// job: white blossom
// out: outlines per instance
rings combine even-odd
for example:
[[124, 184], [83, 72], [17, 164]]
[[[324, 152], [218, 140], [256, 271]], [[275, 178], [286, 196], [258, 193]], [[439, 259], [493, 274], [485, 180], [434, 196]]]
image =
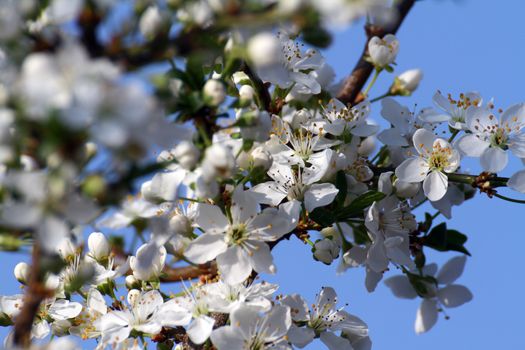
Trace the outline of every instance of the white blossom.
[[271, 310], [264, 314], [260, 314], [258, 309], [252, 306], [245, 305], [241, 305], [230, 314], [230, 325], [219, 328], [213, 331], [211, 338], [212, 342], [218, 350], [243, 350], [258, 349], [262, 350], [276, 348], [285, 350], [292, 348], [288, 345], [286, 334], [292, 323], [289, 307], [278, 305], [273, 306]]
[[232, 196], [231, 221], [223, 214], [219, 207], [207, 204], [197, 204], [196, 209], [195, 222], [205, 233], [190, 243], [185, 253], [186, 258], [195, 263], [204, 263], [216, 258], [219, 271], [222, 277], [227, 283], [236, 284], [244, 281], [250, 274], [253, 269], [260, 273], [274, 273], [276, 269], [267, 243], [276, 240], [293, 229], [297, 224], [298, 210], [294, 201], [283, 205], [278, 209], [268, 208], [260, 212], [258, 203], [254, 199], [249, 192], [243, 191], [242, 187], [237, 187]]
[[521, 131], [525, 125], [525, 104], [518, 104], [510, 107], [502, 113], [499, 119], [495, 117], [494, 112], [487, 108], [478, 108], [472, 107], [467, 110], [465, 123], [467, 128], [470, 132], [457, 141], [457, 146], [459, 150], [468, 156], [479, 157], [483, 170], [490, 172], [496, 173], [504, 169], [508, 162], [508, 156], [506, 152], [508, 149], [519, 158], [525, 157], [525, 134]]
[[423, 189], [426, 196], [432, 201], [436, 201], [442, 198], [446, 193], [448, 186], [448, 179], [445, 173], [452, 173], [458, 168], [460, 160], [459, 152], [452, 147], [449, 142], [438, 137], [431, 132], [425, 129], [418, 129], [413, 136], [413, 143], [418, 155], [410, 158], [406, 160], [396, 168], [396, 176], [402, 181], [410, 182], [414, 183], [419, 182], [423, 182]]

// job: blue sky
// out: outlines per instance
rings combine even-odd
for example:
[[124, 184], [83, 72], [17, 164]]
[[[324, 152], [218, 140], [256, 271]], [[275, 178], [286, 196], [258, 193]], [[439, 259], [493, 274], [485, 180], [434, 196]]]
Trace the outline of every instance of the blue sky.
[[[348, 311], [359, 316], [369, 324], [375, 350], [400, 349], [516, 349], [525, 348], [525, 339], [522, 335], [523, 321], [520, 316], [525, 311], [524, 288], [522, 261], [525, 232], [520, 218], [525, 207], [480, 195], [474, 199], [455, 209], [449, 226], [469, 235], [467, 246], [472, 255], [468, 260], [465, 272], [458, 282], [468, 286], [474, 294], [474, 300], [462, 307], [447, 310], [452, 319], [446, 321], [441, 317], [436, 326], [427, 334], [416, 336], [412, 327], [419, 301], [396, 299], [382, 283], [373, 294], [367, 293], [364, 287], [364, 271], [357, 269], [340, 276], [335, 276], [335, 266], [327, 266], [312, 260], [309, 246], [304, 245], [296, 239], [280, 244], [274, 251], [279, 274], [265, 279], [281, 284], [280, 293], [299, 293], [312, 303], [320, 286], [332, 286], [338, 291], [341, 303], [349, 302]], [[420, 107], [431, 105], [431, 97], [437, 89], [455, 94], [476, 90], [487, 100], [493, 97], [497, 107], [505, 108], [515, 103], [525, 101], [523, 82], [525, 78], [525, 52], [520, 25], [525, 4], [522, 0], [495, 1], [491, 0], [476, 0], [452, 1], [425, 0], [418, 1], [398, 34], [401, 43], [395, 72], [417, 67], [424, 70], [425, 77], [420, 87], [412, 97], [397, 100], [413, 108], [415, 102]], [[333, 46], [324, 53], [340, 78], [344, 77], [352, 68], [365, 43], [361, 26], [355, 26], [349, 30], [336, 33]], [[21, 291], [12, 274], [13, 266], [27, 255], [1, 253], [0, 294], [12, 294]], [[394, 75], [385, 73], [371, 92], [372, 97], [380, 94], [388, 88]], [[429, 251], [426, 261], [442, 263], [455, 254], [433, 254]], [[508, 177], [522, 165], [515, 160], [501, 174]], [[468, 160], [463, 164], [473, 173], [480, 171], [477, 160]], [[379, 121], [380, 105], [374, 105], [373, 117]], [[325, 349], [317, 342], [309, 346], [308, 350]], [[0, 329], [0, 336], [6, 334], [5, 329]], [[518, 198], [516, 193], [504, 192]]]

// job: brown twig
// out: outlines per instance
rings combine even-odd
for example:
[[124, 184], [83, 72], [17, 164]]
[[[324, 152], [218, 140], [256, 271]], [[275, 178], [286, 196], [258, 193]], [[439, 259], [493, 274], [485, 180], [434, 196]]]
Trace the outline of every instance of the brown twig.
[[351, 73], [345, 81], [343, 86], [337, 96], [338, 99], [344, 103], [353, 105], [359, 102], [362, 97], [360, 93], [364, 85], [372, 73], [374, 68], [373, 65], [366, 61], [366, 58], [368, 54], [368, 41], [374, 36], [382, 37], [387, 34], [394, 34], [397, 32], [405, 18], [414, 4], [416, 0], [401, 0], [396, 7], [398, 16], [396, 21], [387, 28], [379, 27], [381, 26], [367, 24], [365, 28], [367, 39], [362, 55]]
[[215, 261], [210, 263], [204, 264], [197, 266], [188, 266], [173, 268], [168, 268], [168, 267], [164, 269], [164, 275], [161, 279], [162, 282], [179, 282], [190, 279], [194, 279], [199, 278], [202, 276], [211, 276], [213, 277], [217, 275], [218, 270]]
[[33, 245], [32, 263], [28, 286], [25, 293], [24, 300], [21, 312], [16, 318], [14, 326], [14, 344], [24, 348], [29, 347], [31, 340], [31, 333], [34, 319], [39, 309], [40, 305], [45, 298], [50, 296], [50, 291], [46, 289], [42, 282], [42, 278], [40, 268], [41, 253], [37, 244]]
[[269, 112], [271, 108], [272, 99], [269, 93], [268, 88], [253, 70], [244, 62], [242, 69], [250, 79], [253, 83], [258, 97], [260, 100], [261, 108]]

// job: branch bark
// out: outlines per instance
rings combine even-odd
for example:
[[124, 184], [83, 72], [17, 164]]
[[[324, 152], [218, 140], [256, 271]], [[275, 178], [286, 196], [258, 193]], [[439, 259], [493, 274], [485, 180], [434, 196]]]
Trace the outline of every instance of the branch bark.
[[161, 279], [162, 282], [180, 282], [186, 280], [199, 278], [207, 275], [216, 276], [218, 271], [217, 267], [215, 262], [209, 263], [197, 266], [187, 266], [175, 268], [170, 268], [168, 267], [163, 271], [165, 275]]
[[42, 283], [42, 279], [40, 265], [41, 255], [39, 247], [35, 244], [33, 247], [32, 258], [32, 263], [28, 286], [24, 296], [24, 300], [21, 312], [16, 318], [14, 326], [14, 344], [19, 346], [22, 348], [29, 348], [31, 341], [31, 333], [34, 319], [44, 299], [50, 296], [48, 291]]
[[387, 34], [395, 34], [398, 30], [414, 4], [416, 0], [401, 0], [396, 7], [399, 18], [387, 28], [383, 28], [379, 26], [367, 24], [365, 28], [367, 39], [362, 55], [351, 73], [346, 79], [342, 88], [336, 97], [344, 103], [353, 105], [359, 102], [362, 97], [360, 93], [364, 85], [372, 73], [374, 68], [373, 65], [366, 61], [365, 59], [368, 54], [368, 41], [374, 36], [382, 37]]

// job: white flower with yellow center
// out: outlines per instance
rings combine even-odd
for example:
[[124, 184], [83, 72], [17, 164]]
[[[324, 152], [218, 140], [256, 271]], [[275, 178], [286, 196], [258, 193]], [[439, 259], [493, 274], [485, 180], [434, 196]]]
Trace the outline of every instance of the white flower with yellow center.
[[217, 328], [211, 335], [211, 340], [214, 346], [219, 350], [262, 350], [271, 349], [290, 350], [293, 348], [288, 344], [288, 340], [286, 335], [291, 326], [292, 322], [290, 308], [280, 305], [274, 305], [270, 311], [266, 313], [260, 313], [258, 308], [253, 306], [242, 304], [230, 314], [230, 325]]
[[336, 99], [332, 99], [329, 103], [323, 110], [321, 117], [308, 122], [308, 129], [317, 134], [322, 134], [327, 133], [335, 136], [339, 136], [345, 133], [349, 133], [355, 136], [362, 137], [366, 137], [374, 134], [378, 131], [379, 126], [368, 122], [367, 119], [371, 110], [369, 101], [364, 101], [350, 108], [340, 101]]
[[73, 322], [73, 327], [70, 328], [70, 333], [80, 337], [84, 340], [90, 338], [96, 338], [101, 335], [100, 328], [100, 320], [103, 315], [107, 314], [108, 308], [103, 296], [97, 289], [91, 288], [88, 293], [86, 304], [81, 313], [77, 316]]
[[[317, 297], [316, 302], [309, 307], [307, 302], [298, 294], [287, 295], [281, 300], [282, 304], [290, 307], [292, 319], [296, 324], [292, 324], [288, 333], [289, 341], [297, 347], [302, 348], [312, 342], [316, 336], [330, 349], [352, 349], [350, 341], [339, 338], [340, 346], [332, 346], [336, 340], [334, 333], [340, 331], [347, 333], [360, 338], [368, 336], [368, 327], [361, 319], [337, 307], [337, 296], [335, 290], [330, 287], [322, 287], [321, 291]], [[304, 327], [299, 327], [297, 324], [304, 324]]]
[[291, 167], [282, 164], [274, 163], [267, 174], [274, 180], [259, 184], [251, 188], [250, 191], [259, 203], [276, 206], [286, 198], [291, 201], [297, 200], [304, 202], [305, 209], [310, 212], [316, 208], [328, 205], [334, 200], [339, 190], [332, 183], [313, 183], [321, 179], [319, 176], [313, 176], [306, 168], [303, 172], [299, 169], [296, 173]]
[[495, 117], [493, 111], [487, 108], [477, 108], [469, 110], [466, 117], [466, 126], [471, 133], [465, 135], [458, 141], [457, 146], [459, 150], [468, 156], [476, 157], [480, 157], [481, 165], [485, 171], [496, 173], [504, 169], [508, 161], [508, 155], [506, 150], [510, 149], [518, 158], [525, 158], [525, 135], [522, 130], [525, 126], [525, 104], [517, 104], [512, 106], [503, 112], [499, 119]]
[[296, 227], [300, 209], [299, 203], [294, 201], [283, 204], [279, 209], [273, 208], [268, 208], [261, 212], [259, 206], [252, 193], [243, 190], [241, 186], [236, 188], [232, 196], [232, 203], [229, 218], [224, 214], [218, 206], [200, 203], [196, 207], [195, 222], [204, 233], [190, 243], [185, 252], [185, 257], [193, 263], [200, 264], [216, 259], [218, 269], [224, 281], [230, 284], [237, 284], [242, 282], [251, 275], [252, 269], [260, 273], [275, 273], [275, 268], [269, 246], [266, 242], [275, 241]]
[[414, 146], [419, 155], [413, 156], [402, 163], [397, 167], [395, 172], [398, 179], [402, 181], [414, 183], [423, 182], [423, 190], [426, 197], [432, 201], [436, 201], [442, 198], [446, 193], [448, 186], [448, 179], [445, 173], [452, 173], [458, 168], [460, 161], [460, 157], [459, 152], [452, 147], [450, 143], [443, 139], [439, 138], [431, 132], [425, 129], [419, 129], [414, 133], [413, 140]]
[[477, 92], [461, 93], [458, 99], [454, 99], [450, 93], [446, 97], [438, 90], [433, 97], [434, 104], [445, 113], [443, 114], [439, 114], [421, 115], [420, 118], [424, 121], [431, 123], [435, 123], [448, 121], [450, 127], [458, 130], [465, 129], [466, 125], [465, 124], [467, 112], [472, 108], [479, 107], [483, 101], [481, 97]]

